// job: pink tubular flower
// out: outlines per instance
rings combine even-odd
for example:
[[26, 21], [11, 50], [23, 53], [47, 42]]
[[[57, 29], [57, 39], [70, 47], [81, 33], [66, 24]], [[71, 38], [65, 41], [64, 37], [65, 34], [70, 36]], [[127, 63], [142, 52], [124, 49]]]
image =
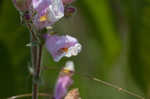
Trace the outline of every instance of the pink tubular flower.
[[25, 11], [29, 10], [29, 9], [31, 6], [31, 0], [13, 0], [13, 2], [16, 8], [20, 11]]
[[72, 83], [72, 81], [70, 77], [66, 75], [65, 76], [59, 77], [56, 85], [56, 87], [55, 91], [56, 89], [55, 94], [55, 99], [62, 99], [62, 97], [64, 97], [66, 95], [67, 91], [67, 87], [71, 85]]
[[33, 22], [35, 26], [39, 29], [41, 29], [45, 27], [49, 26], [53, 24], [63, 17], [64, 15], [64, 8], [63, 4], [61, 0], [42, 0], [36, 1], [38, 0], [33, 0], [32, 4], [34, 9], [38, 12], [37, 13], [33, 19]]
[[46, 47], [53, 57], [54, 61], [58, 62], [61, 58], [65, 56], [66, 57], [76, 56], [81, 50], [81, 45], [82, 44], [78, 43], [77, 39], [73, 37], [68, 35], [64, 36], [61, 36], [54, 35], [50, 36], [47, 36], [46, 39]]
[[66, 64], [65, 68], [63, 68], [59, 75], [55, 88], [54, 97], [54, 99], [63, 99], [63, 98], [67, 93], [68, 88], [72, 85], [73, 81], [71, 78], [74, 72], [74, 65], [72, 61], [68, 61]]

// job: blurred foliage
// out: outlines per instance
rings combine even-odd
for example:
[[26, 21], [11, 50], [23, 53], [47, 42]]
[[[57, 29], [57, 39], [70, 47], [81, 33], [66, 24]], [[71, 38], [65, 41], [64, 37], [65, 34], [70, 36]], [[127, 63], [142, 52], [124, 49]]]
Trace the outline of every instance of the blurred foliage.
[[[83, 45], [83, 49], [81, 53], [77, 57], [73, 57], [68, 60], [74, 60], [77, 72], [89, 74], [99, 78], [113, 83], [136, 93], [144, 96], [148, 99], [150, 98], [150, 51], [150, 35], [149, 31], [150, 27], [150, 0], [78, 0], [73, 5], [77, 7], [78, 11], [76, 15], [70, 18], [65, 19], [55, 25], [55, 30], [61, 34], [68, 33], [78, 38]], [[31, 92], [31, 79], [32, 77], [28, 71], [28, 69], [30, 62], [30, 49], [24, 45], [29, 42], [29, 33], [25, 26], [20, 24], [19, 14], [14, 7], [11, 0], [0, 0], [0, 62], [0, 67], [1, 65], [0, 74], [1, 79], [0, 84], [0, 99], [1, 99], [18, 94], [28, 93]], [[73, 87], [79, 88], [81, 95], [83, 99], [136, 99], [136, 98], [125, 94], [121, 94], [112, 88], [88, 79], [84, 77], [79, 75], [74, 75], [74, 83]], [[57, 78], [59, 71], [55, 70], [46, 70], [41, 72], [41, 84], [40, 91], [52, 94], [55, 82]], [[64, 65], [67, 58], [64, 58], [58, 63], [53, 62], [52, 57], [48, 53], [46, 49], [44, 49], [43, 54], [43, 66], [55, 67], [60, 68]]]

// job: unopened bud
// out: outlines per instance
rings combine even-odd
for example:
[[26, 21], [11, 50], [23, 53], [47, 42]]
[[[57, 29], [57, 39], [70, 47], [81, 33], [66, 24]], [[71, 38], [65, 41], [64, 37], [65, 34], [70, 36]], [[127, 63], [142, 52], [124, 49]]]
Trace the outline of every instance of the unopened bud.
[[63, 4], [66, 5], [70, 4], [76, 0], [62, 0]]
[[75, 15], [76, 9], [76, 8], [71, 6], [67, 6], [69, 7], [66, 7], [64, 13], [65, 11], [65, 16], [68, 17], [73, 15], [74, 13]]
[[13, 2], [16, 8], [20, 11], [27, 11], [30, 7], [32, 0], [13, 0]]

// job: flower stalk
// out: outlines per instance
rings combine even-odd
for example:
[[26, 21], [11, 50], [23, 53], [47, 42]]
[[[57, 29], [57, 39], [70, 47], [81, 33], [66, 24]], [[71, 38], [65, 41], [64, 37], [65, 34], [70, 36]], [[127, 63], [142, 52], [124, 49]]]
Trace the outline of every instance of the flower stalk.
[[[32, 88], [33, 86], [32, 93], [32, 99], [38, 99], [38, 85], [39, 87], [38, 82], [40, 77], [41, 65], [42, 50], [42, 44], [40, 43], [41, 44], [36, 44], [34, 47], [32, 44], [31, 49], [32, 60], [31, 58], [32, 62], [32, 66], [34, 71], [33, 75]], [[31, 33], [31, 42], [38, 42], [38, 39], [37, 34], [32, 27], [31, 24], [30, 24], [26, 22], [26, 24], [28, 28]]]
[[33, 81], [33, 93], [32, 91], [33, 95], [32, 99], [38, 99], [38, 95], [39, 83], [40, 76], [41, 66], [42, 50], [42, 44], [39, 44], [37, 47], [38, 50], [37, 53], [36, 57], [37, 56], [36, 58], [36, 62], [34, 70]]
[[[31, 50], [31, 55], [32, 65], [33, 73], [32, 71], [33, 76], [32, 85], [32, 99], [38, 99], [39, 85], [40, 73], [41, 69], [42, 49], [43, 45], [45, 44], [48, 51], [52, 56], [55, 62], [59, 62], [61, 58], [66, 57], [76, 56], [81, 50], [81, 45], [76, 38], [68, 35], [63, 36], [55, 35], [54, 35], [48, 31], [47, 27], [51, 26], [50, 27], [62, 18], [72, 16], [72, 15], [75, 11], [76, 10], [68, 5], [74, 1], [72, 0], [13, 0], [14, 5], [17, 9], [21, 15], [22, 23], [25, 23], [30, 32], [30, 43], [25, 46], [30, 46]], [[71, 85], [72, 80], [71, 77], [73, 74], [73, 72], [71, 72], [73, 68], [72, 67], [71, 69], [72, 65], [70, 61], [64, 69], [64, 70], [65, 71], [60, 73], [64, 75], [60, 75], [58, 80], [61, 81], [56, 84], [56, 91], [54, 96], [58, 98], [55, 99], [60, 99], [66, 95], [68, 86]], [[59, 89], [60, 87], [63, 93], [59, 93], [60, 89]], [[65, 84], [65, 88], [61, 88], [64, 86], [61, 84]], [[45, 39], [43, 36], [44, 34], [46, 37]], [[71, 73], [68, 74], [69, 70]], [[67, 6], [69, 7], [64, 7]]]
[[[32, 95], [32, 93], [25, 93], [27, 94], [22, 94], [14, 96], [7, 98], [8, 99], [15, 99], [20, 98], [31, 97]], [[38, 93], [38, 96], [42, 96], [51, 98], [51, 95], [48, 93]]]

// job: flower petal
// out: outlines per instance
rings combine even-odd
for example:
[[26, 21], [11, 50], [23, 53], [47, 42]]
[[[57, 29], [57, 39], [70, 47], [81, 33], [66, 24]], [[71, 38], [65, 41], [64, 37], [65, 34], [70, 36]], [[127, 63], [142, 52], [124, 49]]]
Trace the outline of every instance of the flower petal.
[[46, 39], [46, 47], [53, 57], [54, 61], [58, 62], [62, 57], [68, 57], [75, 56], [81, 51], [81, 47], [82, 48], [80, 43], [78, 43], [77, 39], [73, 37], [68, 35], [64, 36], [60, 36], [54, 35]]
[[[40, 0], [34, 4], [34, 8], [37, 10], [37, 14], [35, 16], [33, 20], [34, 25], [39, 29], [41, 29], [45, 27], [49, 26], [53, 24], [63, 17], [64, 15], [64, 8], [63, 4], [61, 0]], [[34, 2], [36, 1], [38, 0], [34, 0]]]

